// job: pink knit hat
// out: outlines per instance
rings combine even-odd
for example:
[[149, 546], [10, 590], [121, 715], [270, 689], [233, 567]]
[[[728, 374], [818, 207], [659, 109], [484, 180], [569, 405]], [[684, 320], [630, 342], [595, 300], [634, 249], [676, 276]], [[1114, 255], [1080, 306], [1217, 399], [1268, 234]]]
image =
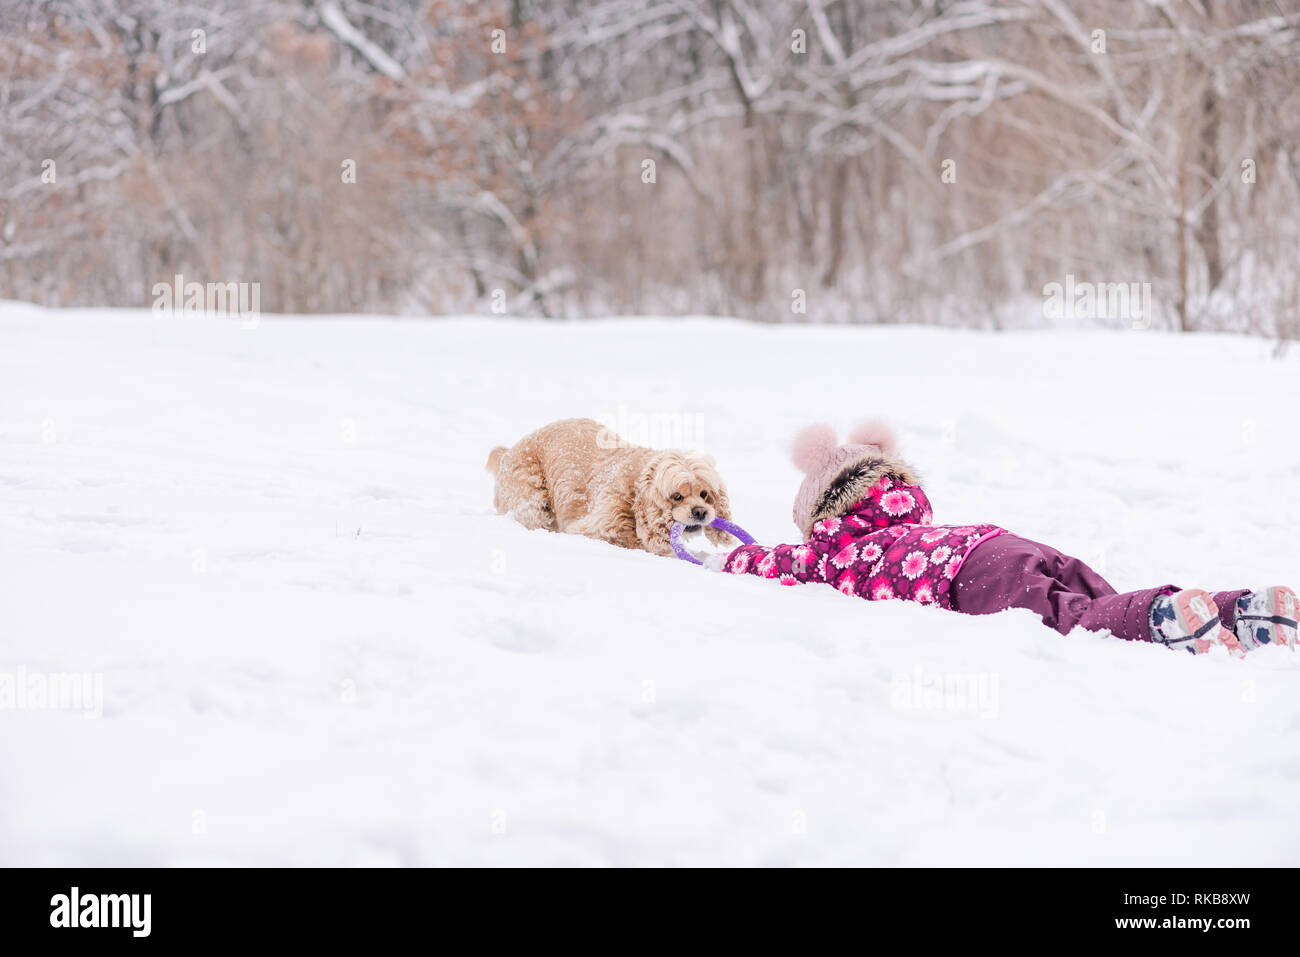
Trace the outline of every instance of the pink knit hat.
[[835, 431], [827, 424], [805, 426], [796, 436], [792, 449], [792, 461], [806, 476], [794, 500], [793, 519], [806, 541], [811, 535], [812, 526], [823, 518], [838, 517], [863, 498], [882, 476], [889, 475], [909, 484], [919, 484], [919, 479], [910, 467], [896, 457], [897, 439], [893, 431], [882, 422], [874, 420], [861, 423], [849, 431], [847, 444], [838, 445]]

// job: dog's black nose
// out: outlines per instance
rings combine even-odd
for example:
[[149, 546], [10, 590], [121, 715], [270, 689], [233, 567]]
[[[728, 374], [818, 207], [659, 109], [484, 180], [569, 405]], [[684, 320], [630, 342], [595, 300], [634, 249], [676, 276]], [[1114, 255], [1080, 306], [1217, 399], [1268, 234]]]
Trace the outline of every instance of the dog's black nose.
[[692, 512], [691, 513], [693, 518], [698, 521], [703, 521], [707, 515], [707, 512], [705, 508], [697, 506], [692, 508]]

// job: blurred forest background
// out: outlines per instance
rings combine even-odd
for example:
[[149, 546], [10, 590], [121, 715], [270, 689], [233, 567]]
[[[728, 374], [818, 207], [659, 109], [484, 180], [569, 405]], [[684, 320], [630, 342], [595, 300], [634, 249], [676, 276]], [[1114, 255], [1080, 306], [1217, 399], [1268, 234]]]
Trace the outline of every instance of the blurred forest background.
[[[1040, 308], [1047, 282], [1151, 282], [1161, 328], [1239, 330], [1292, 339], [1300, 326], [1300, 14], [1297, 0], [218, 0], [0, 0], [0, 297], [57, 305], [149, 306], [151, 285], [181, 272], [189, 280], [259, 282], [266, 312], [492, 312], [551, 317], [635, 313], [730, 314], [771, 321], [935, 322], [994, 327]], [[797, 289], [806, 294], [806, 314], [791, 308]]]

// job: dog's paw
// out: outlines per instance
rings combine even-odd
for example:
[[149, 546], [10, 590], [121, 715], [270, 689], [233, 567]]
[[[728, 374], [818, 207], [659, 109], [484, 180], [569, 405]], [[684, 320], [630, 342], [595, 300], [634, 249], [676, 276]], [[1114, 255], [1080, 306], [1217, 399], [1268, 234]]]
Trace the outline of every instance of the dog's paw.
[[707, 541], [716, 546], [734, 547], [740, 543], [727, 532], [721, 529], [715, 528], [711, 526], [707, 526], [703, 529], [703, 533]]
[[655, 555], [664, 557], [675, 556], [675, 553], [667, 539], [662, 540], [654, 539], [645, 543], [645, 550]]

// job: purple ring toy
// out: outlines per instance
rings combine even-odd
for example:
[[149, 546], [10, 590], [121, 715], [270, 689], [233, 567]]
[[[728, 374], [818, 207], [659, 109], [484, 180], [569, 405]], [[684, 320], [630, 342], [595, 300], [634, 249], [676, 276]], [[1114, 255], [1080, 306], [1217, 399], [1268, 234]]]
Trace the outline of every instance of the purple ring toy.
[[[675, 523], [670, 530], [669, 541], [677, 557], [697, 565], [704, 563], [693, 556], [681, 543], [681, 535], [683, 527], [682, 523]], [[709, 525], [730, 534], [746, 545], [755, 544], [755, 539], [740, 526], [718, 516]]]

